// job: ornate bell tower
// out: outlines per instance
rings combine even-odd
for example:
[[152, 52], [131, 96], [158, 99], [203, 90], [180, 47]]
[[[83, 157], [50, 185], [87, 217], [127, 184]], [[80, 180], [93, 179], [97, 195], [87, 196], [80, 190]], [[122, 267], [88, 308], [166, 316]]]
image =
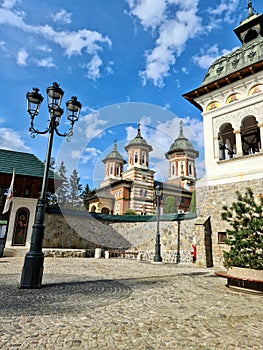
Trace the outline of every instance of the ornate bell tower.
[[213, 252], [217, 252], [217, 259], [222, 259], [223, 244], [219, 245], [221, 236], [226, 234], [226, 223], [221, 219], [222, 205], [230, 205], [237, 199], [236, 191], [244, 192], [246, 188], [250, 187], [254, 193], [255, 197], [261, 195], [263, 182], [263, 49], [263, 15], [258, 15], [253, 8], [251, 1], [248, 1], [248, 15], [234, 31], [241, 43], [241, 47], [230, 53], [217, 59], [208, 69], [201, 86], [183, 95], [189, 101], [201, 111], [203, 117], [204, 137], [205, 169], [206, 175], [196, 183], [197, 214], [202, 217], [211, 219], [212, 245]]
[[199, 152], [195, 150], [193, 146], [189, 140], [184, 136], [183, 131], [183, 121], [180, 121], [180, 133], [178, 137], [171, 145], [169, 150], [166, 154], [166, 157], [169, 161], [169, 173], [167, 182], [177, 184], [184, 188], [193, 189], [196, 181], [195, 159], [199, 156]]
[[100, 187], [104, 187], [116, 181], [121, 179], [124, 164], [126, 164], [126, 162], [118, 151], [117, 148], [116, 140], [115, 140], [113, 149], [103, 160], [104, 165], [105, 163], [105, 167], [104, 180], [101, 182]]
[[149, 169], [149, 154], [153, 149], [141, 135], [140, 124], [138, 124], [137, 133], [136, 137], [131, 140], [125, 148], [128, 154], [128, 164], [127, 169], [122, 175], [122, 179], [127, 180], [132, 180], [133, 182], [130, 195], [130, 207], [138, 214], [154, 214], [154, 205], [153, 201], [154, 195], [154, 171]]

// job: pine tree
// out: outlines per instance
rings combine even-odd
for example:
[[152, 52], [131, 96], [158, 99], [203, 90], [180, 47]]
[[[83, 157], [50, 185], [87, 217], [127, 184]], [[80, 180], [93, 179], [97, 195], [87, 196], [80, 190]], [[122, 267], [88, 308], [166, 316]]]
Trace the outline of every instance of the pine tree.
[[80, 183], [80, 179], [78, 175], [78, 173], [76, 169], [74, 169], [69, 181], [70, 188], [69, 191], [69, 200], [70, 208], [73, 209], [82, 209], [82, 201], [81, 196], [80, 194], [82, 190], [82, 186]]
[[96, 189], [90, 190], [90, 188], [88, 184], [86, 184], [86, 185], [80, 196], [86, 209], [89, 210], [89, 206], [88, 199], [96, 194]]
[[68, 201], [68, 195], [69, 185], [68, 180], [66, 176], [66, 172], [67, 172], [64, 162], [62, 161], [60, 165], [58, 170], [58, 174], [62, 180], [62, 184], [60, 186], [57, 190], [56, 193], [58, 205], [63, 208], [67, 207]]
[[256, 203], [253, 192], [250, 188], [248, 188], [243, 196], [239, 191], [236, 192], [237, 196], [237, 202], [232, 203], [231, 207], [223, 206], [222, 219], [228, 222], [231, 228], [227, 229], [227, 238], [224, 242], [230, 246], [230, 250], [224, 253], [224, 265], [227, 267], [233, 266], [246, 268], [259, 269], [263, 269], [263, 198], [259, 197], [259, 203]]

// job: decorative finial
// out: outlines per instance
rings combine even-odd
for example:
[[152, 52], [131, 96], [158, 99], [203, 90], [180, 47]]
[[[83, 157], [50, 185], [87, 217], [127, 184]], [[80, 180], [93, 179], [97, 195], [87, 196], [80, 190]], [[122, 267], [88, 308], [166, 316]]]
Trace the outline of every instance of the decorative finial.
[[256, 14], [256, 13], [255, 9], [254, 9], [251, 1], [249, 0], [248, 1], [248, 7], [247, 5], [248, 13], [248, 18], [249, 18], [255, 14]]
[[141, 137], [140, 125], [142, 124], [138, 123], [137, 132], [138, 132], [137, 136], [140, 137]]
[[117, 139], [115, 139], [114, 142], [114, 150], [117, 150]]
[[180, 136], [178, 137], [184, 137], [183, 132], [183, 122], [184, 121], [180, 120]]

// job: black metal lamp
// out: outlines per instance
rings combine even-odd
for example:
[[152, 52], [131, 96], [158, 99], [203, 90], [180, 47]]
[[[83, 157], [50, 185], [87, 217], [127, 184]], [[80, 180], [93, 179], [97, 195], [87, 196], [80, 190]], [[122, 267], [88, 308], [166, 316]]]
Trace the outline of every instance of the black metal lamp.
[[162, 199], [163, 191], [161, 186], [157, 185], [155, 188], [155, 199], [157, 210], [157, 227], [156, 232], [155, 249], [154, 262], [162, 262], [161, 252], [160, 237], [159, 223], [160, 215], [160, 203]]
[[27, 102], [27, 109], [28, 113], [32, 116], [30, 117], [33, 118], [39, 113], [39, 109], [42, 102], [44, 98], [42, 96], [39, 92], [39, 89], [37, 88], [33, 88], [33, 91], [26, 94]]
[[42, 186], [41, 194], [37, 204], [34, 224], [32, 228], [32, 233], [30, 251], [26, 254], [21, 277], [20, 288], [41, 288], [44, 265], [44, 255], [42, 251], [42, 243], [44, 235], [44, 220], [46, 204], [46, 200], [48, 180], [54, 132], [59, 136], [65, 137], [69, 138], [73, 133], [73, 125], [78, 119], [81, 108], [81, 104], [76, 97], [73, 98], [66, 103], [69, 118], [71, 125], [67, 133], [60, 133], [58, 129], [63, 110], [60, 106], [64, 92], [56, 82], [52, 86], [47, 88], [48, 108], [50, 117], [48, 126], [45, 130], [41, 131], [35, 128], [34, 123], [35, 116], [39, 113], [39, 109], [43, 99], [39, 92], [39, 89], [33, 87], [33, 91], [26, 94], [28, 105], [27, 110], [31, 117], [30, 124], [30, 130], [32, 138], [37, 134], [44, 134], [49, 133], [48, 143], [46, 157]]

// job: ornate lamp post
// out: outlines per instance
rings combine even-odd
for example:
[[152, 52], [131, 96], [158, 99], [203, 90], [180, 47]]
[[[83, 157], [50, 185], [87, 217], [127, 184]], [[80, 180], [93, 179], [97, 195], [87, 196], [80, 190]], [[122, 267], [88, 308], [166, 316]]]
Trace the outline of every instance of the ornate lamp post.
[[57, 83], [52, 83], [54, 84], [46, 89], [48, 101], [49, 121], [48, 127], [43, 131], [35, 130], [34, 121], [35, 117], [38, 115], [40, 106], [43, 100], [43, 98], [39, 92], [39, 89], [33, 87], [33, 91], [26, 94], [28, 105], [27, 110], [30, 116], [30, 128], [31, 136], [35, 138], [35, 134], [45, 134], [49, 133], [42, 187], [41, 194], [36, 207], [35, 221], [32, 227], [32, 233], [30, 251], [26, 254], [21, 277], [20, 288], [41, 288], [44, 260], [44, 255], [42, 251], [42, 243], [44, 235], [44, 219], [46, 203], [46, 199], [48, 180], [48, 176], [54, 133], [55, 132], [58, 136], [65, 137], [69, 140], [73, 133], [73, 128], [74, 124], [78, 119], [81, 108], [81, 104], [75, 96], [66, 102], [67, 114], [67, 118], [70, 123], [70, 127], [68, 133], [59, 133], [58, 128], [63, 111], [63, 110], [60, 106], [64, 92]]
[[158, 184], [155, 188], [155, 198], [157, 209], [157, 225], [156, 236], [155, 249], [154, 262], [162, 262], [161, 252], [160, 239], [159, 225], [160, 211], [160, 202], [162, 198], [162, 189]]

